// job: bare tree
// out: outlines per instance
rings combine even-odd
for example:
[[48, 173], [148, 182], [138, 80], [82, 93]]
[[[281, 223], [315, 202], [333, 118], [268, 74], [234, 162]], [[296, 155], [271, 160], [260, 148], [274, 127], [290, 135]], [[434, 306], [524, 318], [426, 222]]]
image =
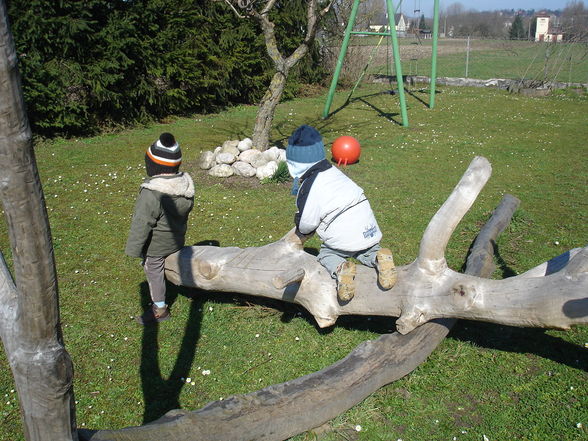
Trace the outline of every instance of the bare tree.
[[463, 4], [459, 2], [454, 2], [456, 3], [451, 3], [447, 8], [446, 12], [448, 16], [457, 16], [462, 15], [465, 11]]
[[254, 148], [262, 151], [268, 149], [270, 132], [276, 108], [280, 101], [291, 69], [307, 54], [315, 38], [321, 19], [330, 9], [334, 1], [307, 0], [307, 24], [305, 33], [302, 43], [288, 56], [284, 55], [279, 48], [275, 33], [275, 25], [268, 16], [276, 4], [277, 0], [225, 0], [240, 18], [249, 17], [257, 20], [263, 32], [267, 52], [273, 63], [275, 71], [267, 91], [262, 98], [260, 102], [252, 137]]
[[484, 11], [480, 12], [474, 9], [468, 9], [467, 11], [461, 3], [451, 3], [446, 10], [446, 24], [443, 25], [448, 29], [454, 28], [453, 36], [473, 36], [486, 38], [491, 37], [502, 38], [506, 36], [507, 30], [504, 23], [508, 20], [504, 15], [497, 11]]
[[563, 29], [565, 33], [565, 39], [573, 41], [585, 41], [588, 34], [588, 9], [585, 8], [583, 1], [574, 0], [566, 4], [566, 6], [562, 13], [561, 20]]
[[0, 0], [0, 165], [0, 196], [7, 218], [14, 268], [14, 280], [0, 252], [0, 334], [13, 374], [19, 397], [25, 435], [28, 441], [56, 440], [54, 441], [78, 440], [75, 426], [75, 409], [72, 384], [73, 376], [72, 363], [63, 343], [59, 315], [56, 269], [47, 214], [33, 150], [31, 132], [26, 113], [17, 66], [16, 52], [8, 24], [5, 3]]

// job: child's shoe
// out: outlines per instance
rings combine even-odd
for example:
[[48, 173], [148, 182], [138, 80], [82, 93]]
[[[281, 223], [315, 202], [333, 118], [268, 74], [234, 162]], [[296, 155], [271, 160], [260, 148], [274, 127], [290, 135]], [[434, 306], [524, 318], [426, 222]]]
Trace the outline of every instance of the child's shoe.
[[354, 281], [356, 273], [356, 266], [354, 262], [347, 261], [342, 263], [337, 272], [337, 291], [338, 299], [342, 302], [348, 302], [354, 297], [355, 293], [355, 285]]
[[397, 273], [393, 259], [392, 253], [390, 249], [386, 248], [381, 248], [377, 253], [376, 258], [378, 277], [378, 281], [382, 288], [386, 290], [392, 288], [395, 284], [397, 280]]
[[135, 316], [135, 321], [142, 325], [149, 325], [167, 320], [172, 316], [167, 305], [160, 308], [154, 304], [140, 316]]

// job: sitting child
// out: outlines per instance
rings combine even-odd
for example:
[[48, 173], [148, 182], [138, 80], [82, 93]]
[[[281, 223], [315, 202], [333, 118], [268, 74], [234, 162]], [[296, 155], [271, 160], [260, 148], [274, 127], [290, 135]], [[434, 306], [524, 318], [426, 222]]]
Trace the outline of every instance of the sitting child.
[[309, 235], [316, 231], [322, 242], [317, 259], [337, 282], [338, 299], [343, 302], [351, 300], [355, 293], [355, 283], [356, 265], [346, 258], [353, 257], [366, 266], [377, 268], [378, 281], [383, 289], [391, 289], [396, 282], [397, 276], [392, 254], [389, 249], [379, 247], [382, 235], [370, 205], [362, 189], [338, 169], [325, 159], [324, 145], [320, 134], [314, 127], [303, 125], [295, 130], [289, 139], [286, 154], [289, 173], [294, 179], [292, 192], [297, 195], [296, 203], [298, 210], [294, 218], [298, 234]]

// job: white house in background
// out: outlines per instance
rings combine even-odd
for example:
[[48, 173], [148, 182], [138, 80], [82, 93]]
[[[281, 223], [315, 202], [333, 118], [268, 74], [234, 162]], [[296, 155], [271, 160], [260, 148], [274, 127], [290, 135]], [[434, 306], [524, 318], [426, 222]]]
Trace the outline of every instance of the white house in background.
[[550, 23], [551, 19], [550, 15], [543, 13], [539, 13], [536, 17], [536, 24], [535, 41], [556, 42], [563, 41], [563, 32], [556, 26]]
[[[396, 26], [395, 26], [398, 36], [405, 36], [408, 30], [409, 26], [408, 22], [405, 17], [403, 13], [395, 14], [395, 20]], [[370, 25], [369, 30], [373, 32], [389, 32], [389, 25], [385, 24], [381, 24], [379, 25]]]

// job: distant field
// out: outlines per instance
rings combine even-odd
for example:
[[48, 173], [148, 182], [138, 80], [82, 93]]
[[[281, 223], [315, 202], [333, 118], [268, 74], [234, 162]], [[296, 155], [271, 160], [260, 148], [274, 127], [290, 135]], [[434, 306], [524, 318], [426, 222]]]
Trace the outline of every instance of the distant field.
[[[470, 40], [470, 52], [467, 61], [467, 39], [440, 39], [438, 44], [437, 77], [465, 77], [467, 64], [467, 77], [481, 79], [500, 78], [583, 83], [588, 83], [588, 43], [559, 43], [555, 44], [505, 40]], [[352, 83], [369, 61], [368, 73], [395, 74], [392, 49], [385, 38], [378, 47], [379, 36], [367, 38], [356, 38], [352, 41], [345, 64], [348, 81]], [[430, 75], [431, 67], [432, 40], [417, 40], [413, 38], [399, 39], [403, 75]], [[377, 47], [372, 57], [371, 52]]]

